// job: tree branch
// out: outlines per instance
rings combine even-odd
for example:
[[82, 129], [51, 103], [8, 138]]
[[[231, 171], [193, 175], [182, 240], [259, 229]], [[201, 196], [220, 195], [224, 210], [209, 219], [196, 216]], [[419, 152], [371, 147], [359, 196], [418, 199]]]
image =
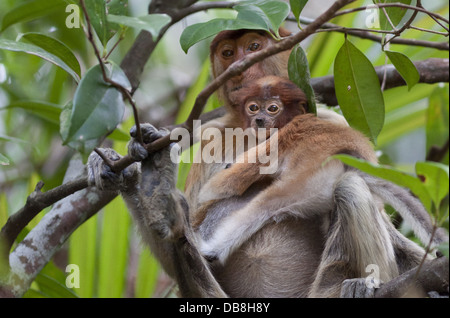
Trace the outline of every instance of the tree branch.
[[441, 257], [425, 263], [417, 274], [418, 267], [414, 268], [386, 283], [380, 286], [380, 288], [375, 291], [375, 298], [389, 298], [412, 297], [426, 297], [428, 291], [435, 291], [439, 293], [449, 293], [449, 259], [446, 257]]
[[[430, 84], [442, 82], [449, 82], [449, 60], [447, 59], [430, 58], [425, 60], [413, 62], [420, 74], [420, 83], [426, 83]], [[311, 84], [313, 87], [318, 101], [329, 106], [334, 106], [338, 105], [335, 93], [334, 84], [334, 76], [333, 75], [311, 79]], [[407, 85], [393, 65], [389, 64], [390, 65], [376, 67], [375, 69], [379, 78], [381, 83], [383, 79], [384, 73], [386, 70], [386, 82], [385, 89], [387, 89]]]
[[[63, 185], [43, 193], [39, 193], [37, 197], [41, 198], [48, 204], [51, 196], [56, 203], [57, 196], [66, 196], [56, 204], [28, 234], [24, 240], [18, 244], [14, 251], [9, 256], [10, 266], [8, 274], [0, 277], [0, 296], [21, 297], [26, 291], [38, 273], [50, 260], [56, 252], [72, 233], [76, 229], [115, 197], [118, 193], [105, 191], [99, 191], [94, 188], [88, 188], [67, 196], [65, 193], [73, 191], [87, 181], [84, 166], [81, 159], [71, 161], [66, 173]], [[30, 215], [30, 211], [25, 211], [26, 217]], [[50, 196], [49, 192], [55, 194]]]

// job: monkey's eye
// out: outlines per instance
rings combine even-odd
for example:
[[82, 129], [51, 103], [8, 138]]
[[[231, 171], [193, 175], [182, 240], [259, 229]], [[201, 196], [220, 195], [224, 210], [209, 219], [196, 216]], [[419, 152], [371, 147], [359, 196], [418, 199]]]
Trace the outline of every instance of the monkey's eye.
[[279, 110], [279, 106], [275, 104], [271, 104], [273, 105], [270, 105], [267, 109], [268, 112], [273, 113], [277, 113]]
[[234, 51], [230, 49], [225, 49], [227, 50], [222, 51], [222, 56], [225, 58], [229, 58], [233, 56], [234, 55]]
[[254, 104], [250, 104], [248, 107], [249, 111], [252, 112], [257, 112], [259, 109], [258, 105]]
[[253, 52], [259, 50], [261, 46], [259, 43], [253, 42], [255, 43], [251, 43], [248, 48], [248, 50]]

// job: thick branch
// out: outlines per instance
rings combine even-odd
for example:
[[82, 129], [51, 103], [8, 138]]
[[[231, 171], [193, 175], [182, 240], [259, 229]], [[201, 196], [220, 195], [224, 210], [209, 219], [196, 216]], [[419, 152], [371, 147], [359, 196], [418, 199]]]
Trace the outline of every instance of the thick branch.
[[428, 291], [435, 291], [439, 293], [449, 293], [449, 260], [446, 256], [433, 260], [424, 264], [417, 274], [417, 268], [412, 269], [383, 285], [375, 291], [375, 298], [394, 298], [418, 296], [426, 296]]
[[[57, 196], [64, 196], [42, 219], [28, 234], [24, 240], [18, 244], [16, 248], [9, 256], [10, 270], [8, 275], [3, 277], [0, 286], [0, 296], [11, 296], [20, 297], [28, 288], [38, 273], [50, 260], [54, 254], [72, 233], [76, 229], [115, 197], [116, 193], [104, 191], [99, 191], [94, 188], [85, 189], [71, 195], [65, 194], [83, 185], [87, 180], [83, 163], [79, 160], [72, 160], [67, 170], [63, 185], [43, 193], [39, 192], [38, 196], [48, 203], [52, 200], [57, 201]], [[31, 212], [25, 212], [27, 217]]]
[[[420, 83], [427, 83], [429, 84], [443, 82], [449, 82], [449, 59], [430, 58], [430, 59], [414, 62], [414, 63], [420, 74]], [[311, 84], [313, 87], [318, 101], [329, 106], [334, 106], [338, 105], [335, 93], [334, 82], [334, 76], [328, 76], [311, 79]], [[379, 66], [375, 68], [381, 84], [386, 69], [386, 82], [385, 89], [387, 89], [407, 85], [393, 65]]]
[[34, 192], [28, 196], [27, 201], [24, 207], [8, 218], [7, 222], [2, 229], [0, 233], [0, 241], [3, 245], [1, 250], [7, 255], [1, 255], [2, 259], [7, 259], [7, 256], [15, 240], [23, 228], [43, 209], [79, 190], [86, 188], [88, 186], [86, 178], [81, 178], [67, 183], [63, 186], [52, 189], [44, 193], [40, 192], [43, 186], [43, 182], [39, 182]]

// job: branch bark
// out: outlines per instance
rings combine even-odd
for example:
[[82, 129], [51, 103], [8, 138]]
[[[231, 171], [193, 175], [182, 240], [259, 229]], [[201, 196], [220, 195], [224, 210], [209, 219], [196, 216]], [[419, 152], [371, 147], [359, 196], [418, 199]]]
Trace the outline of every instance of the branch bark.
[[[419, 72], [420, 76], [419, 83], [427, 83], [429, 84], [443, 82], [449, 82], [449, 59], [430, 58], [425, 60], [413, 62]], [[311, 79], [311, 84], [313, 87], [316, 94], [316, 97], [320, 103], [323, 103], [329, 106], [335, 106], [339, 104], [336, 98], [334, 86], [334, 76], [328, 76]], [[388, 89], [406, 85], [405, 81], [397, 71], [393, 65], [390, 64], [386, 66], [380, 66], [375, 68], [381, 84], [384, 74], [386, 70], [386, 78], [385, 89]]]
[[[114, 198], [118, 194], [112, 192], [98, 191], [94, 188], [84, 189], [66, 197], [55, 205], [29, 233], [23, 241], [18, 244], [16, 248], [9, 256], [9, 262], [10, 266], [9, 273], [0, 280], [0, 297], [21, 297], [28, 289], [35, 277], [50, 260], [54, 254], [75, 230], [88, 219]], [[74, 188], [74, 185], [86, 179], [84, 166], [81, 159], [71, 161], [67, 171], [63, 186], [58, 187], [60, 192]], [[48, 192], [39, 195], [45, 196]]]
[[389, 298], [412, 297], [426, 297], [428, 291], [435, 291], [439, 293], [449, 293], [449, 260], [446, 256], [441, 258], [435, 259], [424, 264], [417, 274], [417, 268], [412, 269], [392, 280], [380, 286], [380, 288], [375, 291], [375, 298]]

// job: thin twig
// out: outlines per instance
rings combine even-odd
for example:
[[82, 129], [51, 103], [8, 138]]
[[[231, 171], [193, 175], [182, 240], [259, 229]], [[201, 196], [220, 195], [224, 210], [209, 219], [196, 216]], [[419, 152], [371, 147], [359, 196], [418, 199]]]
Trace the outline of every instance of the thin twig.
[[[330, 23], [325, 23], [316, 32], [335, 32], [346, 33], [353, 36], [369, 40], [380, 43], [382, 42], [382, 37], [376, 35], [371, 33], [393, 34], [393, 31], [371, 29], [355, 28], [351, 28], [343, 27]], [[435, 42], [413, 39], [393, 38], [389, 43], [396, 44], [412, 46], [418, 46], [448, 51], [450, 47], [448, 42]], [[301, 17], [300, 19], [301, 23], [306, 24], [310, 24], [313, 20], [308, 18]], [[295, 22], [295, 18], [288, 18], [289, 21]]]
[[130, 91], [128, 90], [120, 84], [114, 81], [108, 77], [106, 72], [106, 68], [102, 59], [99, 51], [95, 43], [93, 36], [92, 28], [89, 16], [87, 10], [85, 6], [84, 0], [80, 0], [81, 6], [86, 19], [86, 23], [88, 39], [92, 46], [94, 50], [95, 55], [101, 68], [102, 73], [104, 81], [110, 84], [119, 90], [122, 94], [124, 99], [128, 100], [133, 109], [133, 111], [137, 133], [136, 134], [136, 138], [138, 142], [143, 143], [141, 134], [139, 117], [137, 108], [133, 98]]
[[[397, 37], [401, 35], [406, 29], [410, 27], [412, 23], [415, 19], [419, 11], [415, 10], [411, 16], [408, 20], [396, 33], [393, 37], [389, 39], [383, 44], [383, 48], [389, 43]], [[417, 0], [417, 4], [416, 5], [417, 7], [421, 7], [421, 0]]]
[[[442, 16], [433, 12], [427, 10], [421, 7], [417, 7], [400, 3], [379, 3], [375, 5], [379, 8], [395, 7], [402, 8], [419, 11], [426, 14], [431, 17], [434, 17], [439, 20], [443, 21], [448, 24], [449, 24], [449, 20]], [[366, 10], [369, 8], [373, 8], [373, 5], [368, 5], [370, 6], [366, 6], [345, 10], [343, 10], [336, 13], [334, 17], [338, 17], [339, 16]]]

